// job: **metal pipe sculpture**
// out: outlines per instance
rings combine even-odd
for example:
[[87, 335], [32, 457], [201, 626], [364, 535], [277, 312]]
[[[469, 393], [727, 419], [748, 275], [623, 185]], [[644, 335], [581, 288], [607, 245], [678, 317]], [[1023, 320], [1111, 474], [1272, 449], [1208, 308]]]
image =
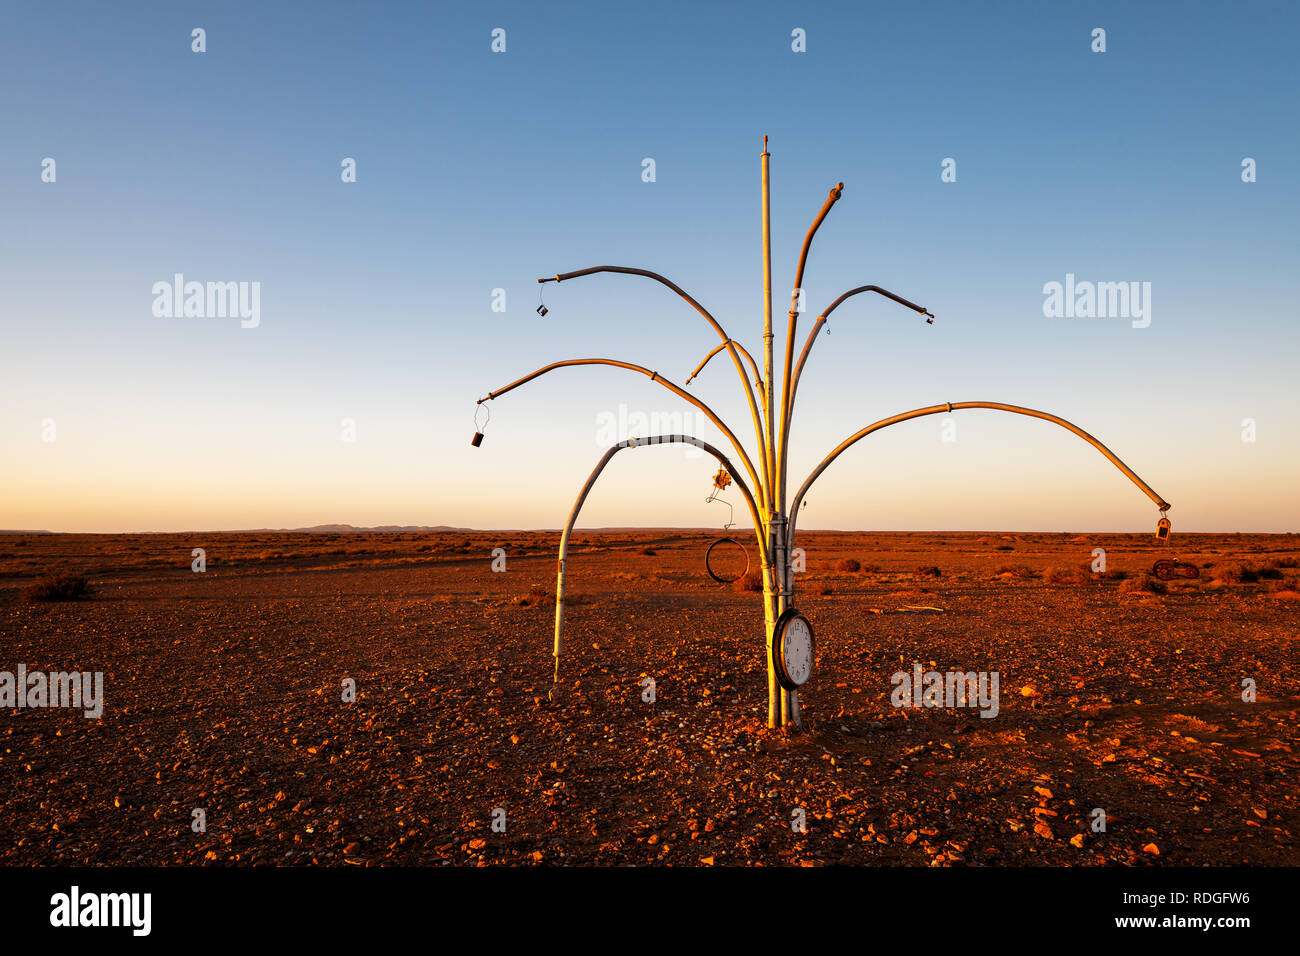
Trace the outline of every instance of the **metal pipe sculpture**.
[[[610, 359], [573, 359], [552, 363], [479, 399], [480, 406], [546, 373], [569, 366], [607, 365], [643, 374], [701, 410], [726, 438], [749, 479], [748, 485], [722, 452], [693, 435], [666, 435], [628, 439], [610, 448], [595, 467], [576, 500], [561, 537], [557, 575], [554, 649], [556, 687], [563, 645], [564, 581], [569, 538], [585, 499], [608, 462], [622, 449], [662, 443], [690, 443], [713, 455], [734, 479], [748, 506], [761, 559], [765, 632], [763, 647], [768, 672], [768, 727], [801, 727], [798, 691], [811, 674], [814, 659], [811, 627], [791, 605], [795, 586], [790, 558], [799, 509], [812, 485], [837, 457], [862, 438], [885, 427], [924, 416], [969, 409], [988, 409], [1038, 418], [1067, 429], [1094, 446], [1154, 502], [1161, 513], [1157, 534], [1163, 541], [1168, 535], [1167, 502], [1099, 440], [1062, 417], [1024, 407], [994, 402], [946, 403], [908, 411], [874, 423], [851, 435], [824, 458], [790, 499], [787, 487], [789, 437], [798, 385], [814, 341], [832, 312], [852, 296], [870, 291], [912, 310], [933, 324], [934, 316], [924, 308], [877, 285], [863, 285], [845, 292], [820, 314], [810, 330], [796, 364], [794, 349], [806, 262], [817, 230], [843, 192], [843, 182], [833, 188], [807, 232], [799, 257], [788, 319], [779, 409], [775, 408], [770, 251], [770, 156], [764, 136], [761, 209], [764, 298], [763, 369], [695, 298], [662, 275], [635, 267], [598, 266], [538, 279], [538, 283], [560, 282], [604, 272], [652, 278], [677, 294], [695, 309], [717, 333], [720, 341], [687, 379], [687, 385], [700, 374], [714, 356], [725, 350], [732, 360], [751, 414], [756, 450], [754, 458], [727, 424], [696, 396], [643, 366]], [[481, 428], [473, 440], [476, 447], [482, 440]]]

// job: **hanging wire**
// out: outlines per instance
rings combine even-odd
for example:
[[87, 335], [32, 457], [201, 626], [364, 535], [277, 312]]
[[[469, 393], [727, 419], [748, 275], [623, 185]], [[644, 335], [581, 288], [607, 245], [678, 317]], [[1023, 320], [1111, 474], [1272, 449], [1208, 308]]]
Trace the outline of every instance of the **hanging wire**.
[[705, 503], [710, 503], [717, 501], [725, 505], [729, 508], [729, 518], [723, 527], [723, 531], [729, 531], [734, 525], [734, 508], [732, 504], [724, 498], [721, 497], [721, 489], [716, 486], [707, 499], [705, 499]]

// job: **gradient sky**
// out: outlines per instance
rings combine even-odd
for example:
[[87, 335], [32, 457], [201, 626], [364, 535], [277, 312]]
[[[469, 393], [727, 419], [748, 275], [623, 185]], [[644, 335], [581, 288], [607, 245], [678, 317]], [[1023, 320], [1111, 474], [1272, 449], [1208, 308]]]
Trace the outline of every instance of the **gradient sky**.
[[[790, 468], [793, 484], [856, 428], [896, 412], [950, 400], [1006, 401], [1058, 413], [1098, 436], [1173, 504], [1174, 531], [1300, 530], [1297, 246], [1297, 7], [1287, 3], [588, 4], [82, 3], [10, 4], [0, 16], [0, 342], [0, 528], [98, 531], [289, 527], [329, 522], [558, 528], [601, 450], [601, 415], [693, 412], [656, 384], [618, 369], [563, 369], [495, 402], [482, 448], [470, 448], [476, 398], [552, 360], [610, 356], [652, 367], [680, 384], [717, 339], [670, 291], [642, 278], [603, 275], [544, 287], [549, 316], [539, 319], [537, 277], [604, 263], [659, 270], [691, 292], [756, 356], [761, 352], [760, 149], [771, 136], [774, 309], [781, 332], [799, 244], [832, 184], [846, 184], [809, 257], [803, 330], [844, 289], [875, 282], [930, 308], [935, 326], [877, 297], [860, 296], [837, 310], [801, 381]], [[1083, 442], [1050, 424], [991, 412], [956, 413], [957, 441], [943, 442], [937, 416], [885, 430], [844, 455], [811, 491], [800, 527], [858, 529], [1150, 530], [1158, 514], [1148, 499]], [[707, 504], [712, 462], [666, 446], [623, 452], [590, 497], [581, 525], [720, 525], [727, 509]], [[179, 272], [193, 280], [261, 282], [261, 327], [242, 330], [237, 319], [155, 318], [151, 286]], [[1070, 273], [1082, 280], [1151, 282], [1152, 325], [1135, 330], [1127, 319], [1044, 318], [1043, 286]], [[749, 418], [730, 364], [718, 360], [690, 387], [745, 436]], [[191, 28], [207, 29], [207, 53], [191, 53]], [[357, 159], [358, 182], [340, 182], [342, 158]], [[1090, 52], [1092, 28], [1107, 30], [1107, 53]], [[57, 160], [57, 183], [40, 182], [42, 158]], [[1242, 183], [1242, 158], [1257, 160], [1258, 182]], [[957, 182], [939, 181], [944, 157], [957, 160]], [[490, 52], [494, 27], [506, 29], [507, 53]], [[791, 52], [793, 28], [807, 30], [807, 53]], [[493, 288], [507, 290], [507, 312], [491, 311]], [[356, 420], [357, 441], [341, 441], [341, 419]], [[642, 158], [655, 159], [657, 181], [642, 182]], [[1242, 441], [1242, 419], [1256, 420], [1256, 442]]]

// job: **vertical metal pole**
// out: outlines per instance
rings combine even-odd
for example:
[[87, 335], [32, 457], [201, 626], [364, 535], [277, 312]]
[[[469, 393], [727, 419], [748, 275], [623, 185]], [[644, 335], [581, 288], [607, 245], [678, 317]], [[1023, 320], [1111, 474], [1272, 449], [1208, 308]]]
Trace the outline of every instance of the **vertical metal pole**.
[[765, 656], [767, 660], [768, 692], [768, 727], [774, 729], [784, 724], [784, 700], [776, 675], [775, 663], [772, 657], [772, 638], [777, 615], [776, 608], [779, 594], [783, 586], [781, 582], [783, 567], [775, 552], [775, 529], [770, 519], [774, 515], [773, 408], [773, 351], [770, 226], [770, 191], [768, 139], [765, 134], [763, 152], [761, 156], [761, 204], [764, 312], [764, 407], [766, 447], [763, 452], [766, 465], [767, 487], [763, 489], [764, 511], [768, 521], [767, 534], [772, 563], [765, 569], [764, 578]]
[[[775, 614], [778, 619], [791, 605], [793, 585], [790, 556], [788, 519], [782, 513], [772, 520], [774, 544], [774, 563], [779, 570], [777, 577], [780, 584], [775, 603]], [[798, 705], [797, 692], [787, 691], [782, 687], [780, 708], [782, 717], [782, 725], [800, 729], [801, 725]]]
[[769, 480], [765, 495], [769, 513], [775, 513], [775, 460], [773, 404], [774, 399], [773, 380], [773, 347], [771, 269], [770, 218], [770, 155], [767, 149], [767, 136], [764, 136], [764, 151], [762, 155], [762, 228], [764, 287], [764, 348], [765, 368], [764, 387], [767, 455]]
[[[764, 567], [764, 653], [767, 663], [768, 691], [768, 727], [774, 729], [783, 725], [784, 714], [782, 690], [777, 679], [775, 664], [772, 654], [772, 641], [776, 619], [775, 608], [776, 594], [779, 589], [778, 576], [778, 564], [775, 560]], [[769, 523], [768, 538], [769, 552], [772, 546], [773, 537]]]

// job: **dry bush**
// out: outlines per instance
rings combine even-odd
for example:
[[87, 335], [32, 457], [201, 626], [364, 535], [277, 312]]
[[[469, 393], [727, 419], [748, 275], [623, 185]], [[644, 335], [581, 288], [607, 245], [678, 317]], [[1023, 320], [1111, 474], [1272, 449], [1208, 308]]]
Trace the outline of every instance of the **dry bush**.
[[1124, 580], [1120, 586], [1120, 590], [1125, 593], [1148, 593], [1162, 595], [1167, 593], [1168, 589], [1166, 582], [1148, 576], [1146, 577], [1135, 577]]
[[936, 566], [919, 566], [914, 569], [915, 576], [928, 577], [941, 577], [941, 570]]
[[861, 564], [858, 560], [851, 558], [846, 558], [841, 560], [835, 565], [835, 570], [841, 572], [858, 573], [861, 569]]
[[1001, 565], [995, 571], [995, 576], [1008, 575], [1015, 578], [1026, 579], [1034, 578], [1035, 574], [1031, 569], [1023, 565]]
[[1129, 576], [1127, 572], [1120, 570], [1108, 568], [1107, 570], [1098, 572], [1093, 570], [1093, 560], [1088, 560], [1081, 563], [1078, 567], [1077, 578], [1082, 581], [1097, 580], [1109, 580], [1122, 581]]
[[831, 584], [823, 581], [818, 583], [812, 587], [813, 593], [823, 596], [833, 595], [834, 590]]
[[[510, 602], [511, 606], [528, 607], [553, 607], [555, 603], [555, 590], [537, 585], [533, 585], [525, 595], [513, 598]], [[588, 596], [580, 593], [565, 593], [565, 607], [591, 603], [592, 599]]]
[[760, 571], [751, 569], [742, 576], [733, 581], [731, 586], [734, 591], [741, 592], [761, 592], [763, 589], [763, 579]]
[[1044, 579], [1046, 583], [1053, 585], [1065, 585], [1078, 583], [1078, 578], [1075, 572], [1069, 569], [1052, 566], [1046, 569], [1044, 573]]
[[[1235, 584], [1249, 584], [1258, 583], [1261, 578], [1261, 570], [1248, 563], [1214, 565], [1212, 576], [1217, 581]], [[1279, 571], [1276, 576], [1281, 576]]]
[[48, 575], [25, 587], [22, 593], [23, 599], [27, 601], [44, 601], [75, 600], [88, 597], [92, 590], [87, 579], [83, 576], [67, 572]]
[[658, 552], [652, 547], [648, 546], [644, 546], [638, 549], [637, 553], [646, 556], [655, 556]]

